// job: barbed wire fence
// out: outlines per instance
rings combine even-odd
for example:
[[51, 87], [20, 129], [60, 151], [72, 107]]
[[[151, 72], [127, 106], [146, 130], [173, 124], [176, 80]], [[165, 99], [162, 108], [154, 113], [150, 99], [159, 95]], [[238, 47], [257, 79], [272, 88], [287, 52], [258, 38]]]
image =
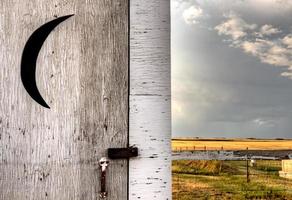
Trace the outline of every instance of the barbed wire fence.
[[[292, 199], [292, 180], [279, 177], [279, 173], [282, 169], [282, 165], [281, 160], [275, 160], [255, 159], [248, 155], [249, 149], [246, 147], [246, 159], [238, 161], [220, 160], [214, 160], [220, 162], [218, 173], [216, 174], [205, 174], [193, 172], [194, 173], [186, 172], [188, 173], [173, 171], [173, 196], [174, 200], [195, 199], [194, 196], [198, 199], [220, 199], [220, 197], [224, 196], [228, 199], [238, 199], [233, 196], [239, 196], [245, 199]], [[202, 150], [206, 151], [210, 150], [206, 146], [200, 147], [193, 146], [193, 148], [188, 147], [183, 149], [181, 148], [173, 150], [176, 152]], [[222, 185], [224, 185], [224, 181], [234, 182], [234, 185], [230, 184], [230, 188], [226, 188], [219, 186], [216, 188], [217, 181], [222, 178]], [[238, 169], [230, 172], [226, 173], [226, 166], [233, 166], [233, 169]], [[223, 146], [217, 151], [224, 150]], [[191, 195], [192, 198], [184, 197]], [[190, 176], [194, 180], [190, 181]], [[211, 160], [206, 162], [212, 162]], [[208, 178], [210, 181], [206, 181]]]

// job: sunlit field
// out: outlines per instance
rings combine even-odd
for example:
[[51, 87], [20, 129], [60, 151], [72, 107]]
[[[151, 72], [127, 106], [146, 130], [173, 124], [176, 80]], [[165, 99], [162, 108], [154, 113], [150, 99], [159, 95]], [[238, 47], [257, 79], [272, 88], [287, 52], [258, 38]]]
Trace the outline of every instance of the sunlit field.
[[[281, 171], [281, 160], [257, 160], [255, 165], [251, 166], [250, 160], [244, 161], [223, 161], [213, 160], [209, 161], [195, 160], [174, 160], [172, 164], [173, 190], [173, 199], [178, 200], [208, 199], [213, 200], [218, 199], [222, 200], [227, 199], [242, 200], [246, 199], [285, 200], [292, 200], [292, 180], [286, 179], [279, 176], [279, 171]], [[292, 150], [292, 140], [276, 139], [271, 140], [263, 139], [213, 139], [201, 139], [172, 139], [172, 151], [179, 151], [214, 150], [246, 150], [247, 148], [250, 150]]]
[[216, 139], [212, 138], [210, 139], [173, 139], [172, 142], [172, 150], [174, 151], [185, 150], [244, 150], [247, 148], [250, 150], [285, 150], [292, 149], [292, 140], [276, 139], [270, 139], [272, 140], [264, 139]]
[[279, 200], [292, 199], [292, 180], [286, 179], [279, 177], [278, 171], [281, 170], [281, 161], [257, 161], [256, 165], [249, 168], [249, 175], [247, 180], [247, 172], [246, 161], [201, 161], [182, 160], [178, 161], [173, 161], [172, 167], [173, 179], [173, 200], [186, 200], [205, 199], [212, 200], [219, 199], [226, 200], [224, 199], [239, 200], [252, 199]]

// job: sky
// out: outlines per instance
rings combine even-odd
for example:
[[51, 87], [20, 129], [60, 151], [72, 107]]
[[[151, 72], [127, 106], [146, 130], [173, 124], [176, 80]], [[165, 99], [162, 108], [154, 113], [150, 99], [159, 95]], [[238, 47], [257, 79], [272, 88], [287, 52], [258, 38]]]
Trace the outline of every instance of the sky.
[[172, 100], [172, 131], [173, 137], [212, 137], [245, 138], [249, 137], [260, 138], [292, 138], [292, 1], [288, 0], [171, 0], [171, 24]]

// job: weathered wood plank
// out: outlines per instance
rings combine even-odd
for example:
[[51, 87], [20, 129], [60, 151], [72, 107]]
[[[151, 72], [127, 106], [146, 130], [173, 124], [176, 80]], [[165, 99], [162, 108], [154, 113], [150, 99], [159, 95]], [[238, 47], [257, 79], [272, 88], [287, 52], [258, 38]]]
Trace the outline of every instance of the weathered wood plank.
[[[108, 147], [126, 147], [128, 141], [127, 137], [128, 119], [128, 0], [85, 0], [57, 0], [53, 1], [41, 0], [2, 0], [0, 4], [0, 58], [1, 62], [0, 73], [0, 199], [4, 200], [47, 199], [55, 200], [96, 199], [99, 191], [99, 171], [96, 165], [99, 158], [105, 154]], [[50, 110], [41, 107], [30, 98], [21, 84], [20, 77], [20, 61], [23, 48], [26, 41], [32, 32], [41, 25], [59, 16], [74, 14], [76, 15], [57, 27], [45, 42], [38, 59], [37, 81], [40, 91], [50, 106]], [[114, 200], [127, 199], [127, 162], [122, 160], [111, 162], [107, 179], [109, 199]]]
[[131, 0], [130, 3], [130, 145], [136, 145], [139, 149], [139, 157], [131, 160], [129, 165], [129, 200], [144, 199], [171, 199], [171, 150], [170, 146], [171, 136], [170, 77], [170, 0], [151, 0], [147, 1], [139, 0]]

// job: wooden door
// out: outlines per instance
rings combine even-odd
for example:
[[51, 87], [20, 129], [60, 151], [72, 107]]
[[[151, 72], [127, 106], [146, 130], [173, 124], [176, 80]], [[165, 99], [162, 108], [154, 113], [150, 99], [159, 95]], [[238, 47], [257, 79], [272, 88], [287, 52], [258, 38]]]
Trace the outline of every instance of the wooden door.
[[[128, 143], [128, 0], [0, 0], [0, 7], [0, 164], [0, 200], [40, 200], [44, 199], [57, 200], [72, 200], [76, 199], [89, 200], [98, 199], [100, 188], [100, 170], [98, 166], [98, 160], [105, 155], [108, 147], [126, 147]], [[42, 47], [37, 59], [36, 78], [37, 86], [43, 98], [51, 109], [45, 108], [32, 99], [23, 86], [20, 75], [21, 58], [24, 47], [31, 34], [42, 25], [47, 22], [69, 14], [75, 14], [56, 27], [50, 34]], [[109, 200], [120, 200], [127, 199], [128, 165], [127, 160], [115, 160], [110, 162], [107, 172], [106, 180]]]

